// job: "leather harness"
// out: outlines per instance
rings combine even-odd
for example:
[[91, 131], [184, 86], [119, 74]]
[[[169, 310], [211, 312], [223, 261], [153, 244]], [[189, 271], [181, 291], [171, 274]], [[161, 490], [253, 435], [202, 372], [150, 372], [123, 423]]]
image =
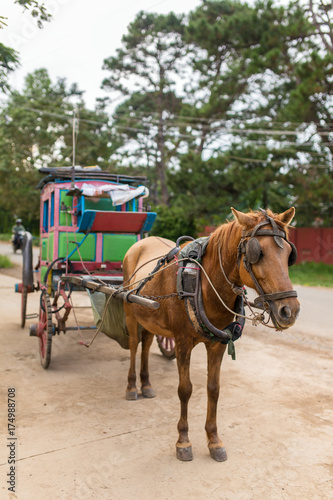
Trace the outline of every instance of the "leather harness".
[[[154, 273], [178, 255], [177, 260], [182, 261], [182, 266], [179, 266], [177, 276], [177, 294], [179, 299], [183, 299], [188, 317], [195, 330], [205, 338], [212, 341], [217, 341], [223, 344], [228, 344], [228, 352], [235, 360], [235, 351], [233, 342], [241, 336], [245, 322], [245, 317], [243, 295], [237, 295], [233, 309], [237, 319], [221, 330], [215, 327], [209, 320], [205, 312], [202, 298], [201, 275], [201, 268], [194, 263], [200, 263], [209, 242], [209, 237], [203, 237], [196, 240], [187, 236], [181, 236], [176, 243], [176, 247], [158, 261], [154, 269], [148, 277], [144, 279], [138, 287], [131, 292], [138, 294], [147, 282], [153, 278]], [[260, 209], [265, 216], [265, 220], [257, 224], [253, 230], [249, 231], [243, 230], [242, 237], [238, 246], [237, 255], [237, 264], [239, 268], [242, 256], [245, 268], [249, 273], [259, 295], [253, 302], [256, 307], [262, 308], [262, 304], [267, 304], [270, 310], [270, 301], [291, 297], [297, 297], [297, 292], [293, 290], [274, 293], [265, 294], [253, 272], [252, 265], [259, 260], [261, 251], [260, 244], [255, 236], [272, 236], [279, 247], [283, 248], [282, 238], [288, 242], [293, 249], [289, 258], [289, 265], [293, 265], [297, 257], [296, 247], [287, 239], [286, 232], [278, 228], [276, 222], [264, 210]], [[182, 239], [193, 240], [181, 250], [179, 244]], [[266, 224], [271, 224], [272, 229], [262, 229]], [[233, 291], [238, 288], [232, 286]]]
[[[229, 351], [231, 355], [234, 350], [233, 342], [241, 336], [245, 322], [245, 318], [237, 316], [237, 321], [232, 322], [222, 330], [215, 327], [209, 320], [205, 311], [202, 298], [201, 275], [201, 268], [197, 267], [194, 261], [200, 263], [205, 252], [209, 241], [209, 237], [203, 237], [191, 242], [179, 251], [178, 260], [191, 258], [189, 262], [183, 261], [183, 265], [178, 269], [177, 280], [177, 290], [179, 298], [184, 300], [186, 311], [189, 319], [195, 330], [208, 340], [217, 341], [223, 344], [229, 344]], [[235, 313], [240, 314], [244, 316], [244, 310], [243, 297], [238, 295], [234, 307]]]
[[[276, 244], [283, 250], [282, 238], [290, 245], [292, 250], [289, 258], [288, 265], [291, 266], [296, 262], [297, 256], [297, 250], [293, 243], [288, 240], [285, 231], [278, 228], [274, 219], [267, 214], [265, 210], [260, 209], [265, 216], [265, 220], [257, 224], [253, 230], [249, 231], [243, 230], [242, 237], [239, 244], [237, 254], [237, 264], [239, 268], [242, 255], [243, 257], [243, 263], [245, 268], [250, 275], [253, 282], [259, 295], [254, 301], [254, 306], [259, 306], [262, 304], [269, 303], [272, 301], [284, 298], [297, 297], [297, 292], [293, 290], [274, 293], [269, 294], [265, 294], [253, 272], [252, 267], [259, 259], [261, 250], [259, 241], [256, 238], [256, 236], [272, 236]], [[270, 223], [273, 229], [263, 229], [261, 228]]]

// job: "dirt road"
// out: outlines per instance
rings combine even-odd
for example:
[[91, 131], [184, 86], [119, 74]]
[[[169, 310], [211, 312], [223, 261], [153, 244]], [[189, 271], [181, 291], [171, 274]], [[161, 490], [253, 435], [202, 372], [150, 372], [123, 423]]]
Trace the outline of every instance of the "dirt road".
[[[44, 371], [39, 364], [36, 338], [29, 338], [27, 326], [23, 331], [19, 328], [20, 296], [13, 293], [15, 277], [1, 275], [1, 298], [0, 357], [1, 374], [0, 441], [0, 498], [70, 500], [74, 499], [125, 500], [132, 498], [147, 500], [209, 499], [218, 500], [333, 499], [333, 403], [332, 365], [333, 339], [329, 313], [333, 303], [333, 290], [298, 287], [302, 310], [298, 324], [283, 334], [246, 325], [244, 336], [236, 343], [237, 360], [224, 359], [222, 369], [222, 388], [219, 406], [219, 426], [228, 454], [228, 462], [216, 463], [210, 458], [206, 445], [204, 426], [206, 406], [206, 356], [202, 345], [194, 349], [191, 373], [193, 385], [189, 416], [194, 462], [182, 463], [175, 458], [176, 426], [179, 414], [176, 362], [163, 359], [154, 342], [151, 357], [151, 379], [158, 397], [148, 400], [126, 401], [124, 397], [128, 367], [129, 353], [103, 335], [98, 336], [92, 347], [88, 349], [78, 344], [81, 335], [71, 333], [54, 339], [51, 367]], [[16, 420], [15, 436], [9, 437], [7, 407], [8, 389], [15, 389]], [[10, 467], [8, 459], [15, 454], [15, 493], [8, 492]], [[29, 313], [38, 311], [38, 293], [29, 295], [28, 305]]]

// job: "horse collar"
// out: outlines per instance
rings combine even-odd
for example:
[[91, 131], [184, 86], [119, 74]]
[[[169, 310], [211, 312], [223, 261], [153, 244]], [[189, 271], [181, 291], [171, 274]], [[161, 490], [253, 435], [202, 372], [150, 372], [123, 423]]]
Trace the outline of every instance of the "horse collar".
[[[184, 299], [186, 311], [190, 321], [195, 330], [207, 339], [213, 341], [217, 341], [223, 344], [228, 344], [228, 353], [234, 358], [234, 347], [233, 342], [241, 336], [245, 321], [243, 317], [237, 317], [237, 321], [232, 322], [222, 330], [215, 327], [209, 320], [205, 312], [202, 297], [202, 293], [200, 272], [200, 268], [195, 266], [194, 260], [200, 263], [209, 242], [209, 237], [204, 237], [193, 241], [184, 247], [180, 252], [178, 258], [183, 260], [183, 266], [178, 268], [177, 279], [177, 291], [180, 299]], [[237, 296], [234, 308], [235, 312], [244, 316], [244, 310], [243, 297]], [[191, 259], [187, 263], [185, 259]]]

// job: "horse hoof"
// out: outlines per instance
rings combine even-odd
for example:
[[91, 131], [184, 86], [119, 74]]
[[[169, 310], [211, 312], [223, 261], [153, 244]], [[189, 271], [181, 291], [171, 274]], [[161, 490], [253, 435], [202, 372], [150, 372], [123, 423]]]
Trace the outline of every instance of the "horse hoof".
[[131, 390], [133, 391], [126, 391], [126, 400], [136, 400], [138, 399], [138, 395], [136, 390]]
[[142, 387], [142, 396], [146, 398], [154, 398], [156, 395], [154, 391], [151, 387]]
[[211, 457], [216, 461], [218, 462], [222, 462], [227, 460], [227, 455], [226, 451], [224, 447], [219, 447], [221, 448], [211, 448], [209, 449]]
[[176, 447], [176, 451], [177, 457], [180, 461], [192, 461], [193, 459], [192, 446], [188, 446], [190, 447]]

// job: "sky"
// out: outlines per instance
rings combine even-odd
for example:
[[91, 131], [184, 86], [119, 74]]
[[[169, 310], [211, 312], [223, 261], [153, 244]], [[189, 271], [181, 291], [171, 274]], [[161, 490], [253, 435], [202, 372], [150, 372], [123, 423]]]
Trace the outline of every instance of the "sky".
[[109, 74], [102, 70], [103, 60], [108, 57], [115, 55], [116, 49], [121, 47], [121, 38], [126, 33], [128, 25], [133, 21], [137, 13], [142, 10], [146, 11], [166, 14], [172, 11], [176, 13], [187, 13], [201, 4], [201, 0], [60, 0], [42, 0], [53, 17], [52, 21], [44, 24], [43, 29], [38, 29], [34, 20], [28, 12], [24, 13], [22, 7], [14, 4], [14, 0], [1, 0], [0, 16], [6, 17], [7, 28], [0, 30], [0, 42], [19, 51], [21, 67], [12, 74], [10, 81], [12, 87], [18, 90], [22, 89], [25, 76], [36, 69], [47, 68], [53, 82], [58, 77], [65, 77], [69, 84], [78, 83], [80, 90], [85, 90], [84, 99], [89, 108], [94, 108], [96, 98], [110, 96], [100, 88], [103, 79]]

